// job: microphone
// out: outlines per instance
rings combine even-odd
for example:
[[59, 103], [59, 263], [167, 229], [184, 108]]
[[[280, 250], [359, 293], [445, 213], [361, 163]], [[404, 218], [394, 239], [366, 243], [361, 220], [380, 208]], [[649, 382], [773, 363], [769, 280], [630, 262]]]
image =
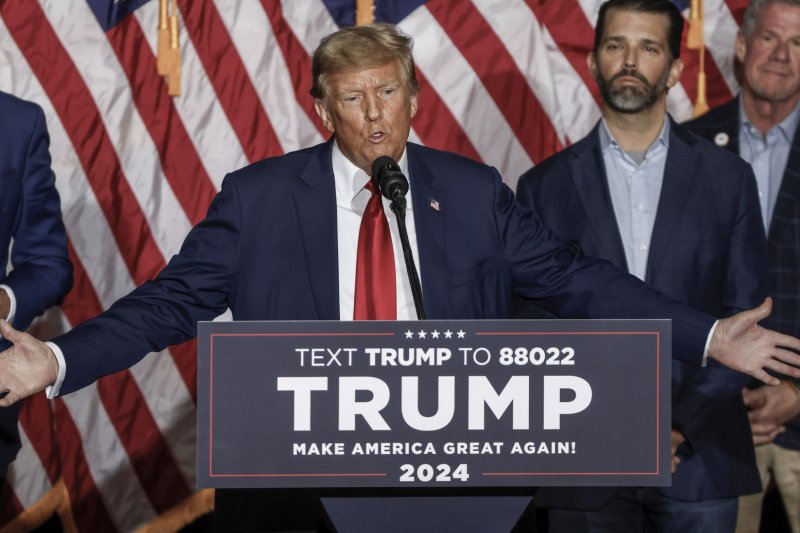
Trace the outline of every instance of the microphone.
[[403, 174], [398, 165], [391, 157], [385, 156], [381, 156], [374, 160], [372, 164], [372, 177], [377, 183], [382, 195], [393, 202], [404, 213], [406, 204], [405, 196], [409, 188], [408, 180]]
[[406, 203], [405, 196], [409, 189], [409, 184], [398, 165], [390, 156], [380, 156], [372, 162], [372, 179], [377, 183], [382, 195], [392, 202], [391, 208], [397, 219], [404, 259], [418, 319], [422, 320], [426, 319], [422, 297], [421, 286], [409, 240], [405, 221]]

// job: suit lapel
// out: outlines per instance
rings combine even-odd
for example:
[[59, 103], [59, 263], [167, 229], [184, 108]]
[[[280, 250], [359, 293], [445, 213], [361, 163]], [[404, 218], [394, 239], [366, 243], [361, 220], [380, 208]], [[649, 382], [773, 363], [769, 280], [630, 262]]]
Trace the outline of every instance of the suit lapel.
[[294, 187], [294, 198], [300, 229], [300, 233], [310, 284], [320, 320], [332, 320], [339, 319], [338, 256], [336, 197], [332, 163], [332, 139], [315, 150], [306, 167], [302, 170]]
[[[418, 249], [420, 257], [416, 259], [420, 270], [424, 306], [428, 318], [443, 318], [450, 316], [447, 305], [449, 299], [446, 254], [446, 221], [448, 205], [445, 190], [435, 186], [436, 177], [433, 171], [427, 166], [416, 145], [408, 142], [407, 147], [409, 171]], [[438, 202], [438, 209], [431, 206], [433, 202]]]
[[[739, 107], [740, 97], [734, 99], [721, 107], [718, 113], [722, 119], [716, 125], [715, 131], [711, 139], [716, 145], [729, 150], [739, 155], [739, 136], [740, 120]], [[727, 142], [721, 143], [722, 139]]]
[[660, 196], [650, 243], [645, 279], [650, 282], [655, 271], [662, 262], [670, 246], [679, 226], [690, 191], [694, 182], [693, 178], [697, 167], [700, 163], [699, 154], [693, 147], [694, 141], [688, 137], [684, 138], [682, 132], [676, 124], [671, 121], [669, 145]]
[[588, 218], [588, 222], [594, 232], [603, 256], [620, 268], [627, 270], [627, 263], [610, 195], [604, 163], [599, 142], [598, 125], [584, 140], [576, 144], [569, 161], [570, 174], [577, 192]]

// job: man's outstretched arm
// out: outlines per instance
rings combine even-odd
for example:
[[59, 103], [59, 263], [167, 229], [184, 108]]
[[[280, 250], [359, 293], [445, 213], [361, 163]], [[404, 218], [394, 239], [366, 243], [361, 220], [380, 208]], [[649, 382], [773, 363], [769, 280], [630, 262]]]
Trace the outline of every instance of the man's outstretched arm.
[[[722, 364], [740, 372], [750, 375], [770, 385], [778, 385], [780, 380], [768, 374], [766, 370], [794, 377], [800, 377], [800, 356], [786, 348], [800, 351], [800, 340], [758, 326], [758, 322], [769, 316], [773, 304], [769, 297], [761, 306], [719, 321], [709, 344], [708, 355]], [[0, 334], [13, 343], [12, 347], [0, 354], [0, 391], [8, 392], [0, 401], [0, 406], [5, 407], [55, 384], [59, 374], [59, 364], [53, 351], [47, 344], [26, 333], [15, 330], [4, 320], [0, 320]]]

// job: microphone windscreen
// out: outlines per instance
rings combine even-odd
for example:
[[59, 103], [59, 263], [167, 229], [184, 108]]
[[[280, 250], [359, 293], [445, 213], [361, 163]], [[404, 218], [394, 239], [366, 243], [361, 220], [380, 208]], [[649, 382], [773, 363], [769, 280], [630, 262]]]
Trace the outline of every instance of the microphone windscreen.
[[373, 161], [372, 166], [372, 176], [376, 181], [380, 181], [380, 173], [387, 171], [393, 171], [400, 172], [400, 169], [395, 160], [388, 156], [380, 156]]

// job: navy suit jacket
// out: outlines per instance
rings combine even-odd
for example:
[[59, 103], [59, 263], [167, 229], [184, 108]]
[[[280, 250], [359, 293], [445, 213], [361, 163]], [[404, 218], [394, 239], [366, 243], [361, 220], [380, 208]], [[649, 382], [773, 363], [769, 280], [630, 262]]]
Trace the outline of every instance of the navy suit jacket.
[[[50, 167], [49, 141], [44, 114], [39, 106], [0, 92], [0, 194], [0, 265], [7, 266], [9, 259], [9, 246], [13, 239], [10, 255], [12, 270], [7, 273], [4, 267], [0, 272], [0, 282], [9, 286], [14, 292], [17, 304], [14, 322], [16, 329], [26, 330], [34, 318], [61, 301], [72, 285], [72, 266], [67, 254], [66, 235], [61, 216], [59, 196], [55, 187], [55, 177]], [[17, 407], [0, 408], [0, 471], [14, 458], [19, 447], [19, 438], [17, 430]], [[8, 343], [2, 340], [0, 348], [7, 349]]]
[[[66, 356], [67, 370], [61, 393], [67, 393], [89, 384], [101, 376], [127, 368], [148, 353], [196, 336], [196, 321], [211, 319], [230, 307], [234, 320], [335, 320], [339, 318], [335, 190], [329, 143], [258, 162], [228, 175], [205, 217], [189, 234], [180, 251], [154, 280], [144, 284], [99, 316], [54, 339]], [[529, 210], [521, 208], [495, 169], [458, 156], [408, 143], [407, 152], [419, 253], [418, 261], [426, 314], [433, 319], [509, 318], [512, 290], [527, 298], [547, 298], [549, 308], [569, 317], [672, 317], [675, 352], [689, 362], [699, 364], [714, 317], [690, 309], [660, 294], [607, 262], [587, 259], [577, 247], [556, 238]]]
[[[670, 132], [668, 153], [646, 269], [646, 281], [654, 288], [709, 314], [724, 316], [759, 305], [766, 294], [766, 245], [754, 177], [749, 166], [672, 122]], [[673, 352], [672, 379], [673, 425], [687, 437], [688, 447], [669, 488], [660, 489], [667, 497], [689, 501], [735, 497], [760, 490], [749, 426], [741, 394], [748, 377], [713, 364], [704, 369], [677, 361]], [[527, 172], [518, 183], [518, 198], [521, 204], [533, 207], [542, 221], [562, 238], [577, 241], [588, 255], [606, 259], [627, 271], [627, 263], [611, 199], [598, 133], [599, 124], [586, 138]], [[616, 494], [616, 488], [568, 489], [542, 489], [537, 498], [538, 505], [598, 509]]]
[[[795, 133], [768, 232], [769, 293], [774, 302], [772, 315], [763, 323], [772, 329], [795, 336], [800, 335], [800, 127]], [[713, 109], [704, 115], [686, 124], [688, 128], [701, 136], [714, 141], [734, 153], [739, 154], [740, 103], [738, 98]], [[800, 416], [786, 424], [788, 430], [777, 437], [774, 442], [789, 448], [800, 449]], [[756, 382], [752, 386], [761, 386]]]

